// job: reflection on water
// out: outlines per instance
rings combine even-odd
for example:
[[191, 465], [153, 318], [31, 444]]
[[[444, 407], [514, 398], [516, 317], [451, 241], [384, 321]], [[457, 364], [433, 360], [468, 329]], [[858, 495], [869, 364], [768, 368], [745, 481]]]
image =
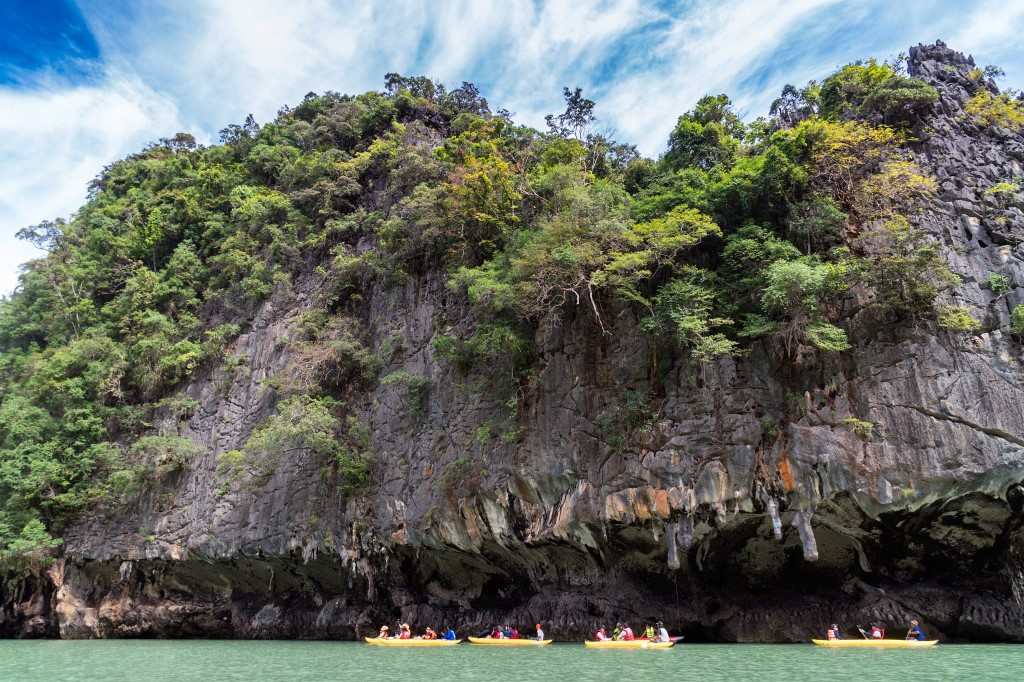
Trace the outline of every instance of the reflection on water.
[[382, 649], [355, 643], [317, 642], [187, 641], [6, 641], [0, 641], [0, 679], [4, 682], [115, 682], [132, 681], [163, 682], [233, 681], [298, 682], [357, 680], [361, 682], [434, 682], [484, 680], [499, 682], [568, 681], [664, 682], [670, 680], [789, 682], [808, 680], [823, 682], [854, 680], [858, 682], [957, 680], [1020, 680], [1024, 674], [1024, 645], [942, 645], [930, 650], [826, 650], [807, 645], [682, 645], [667, 651], [614, 651], [586, 650], [579, 644], [554, 645], [544, 649], [503, 649], [474, 647], [466, 644], [450, 649]]

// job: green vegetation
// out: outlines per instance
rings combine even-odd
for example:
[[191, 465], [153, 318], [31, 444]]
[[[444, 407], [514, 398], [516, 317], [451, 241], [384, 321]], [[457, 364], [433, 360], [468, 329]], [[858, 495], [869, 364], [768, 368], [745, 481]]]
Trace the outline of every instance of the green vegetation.
[[430, 383], [427, 377], [414, 375], [404, 370], [400, 370], [385, 375], [381, 380], [381, 385], [395, 385], [403, 387], [405, 400], [411, 415], [416, 418], [422, 417], [426, 409], [426, 403]]
[[875, 426], [873, 422], [850, 416], [842, 420], [842, 424], [851, 431], [859, 438], [866, 441], [870, 439], [874, 431]]
[[990, 273], [983, 283], [983, 287], [989, 289], [995, 296], [1002, 296], [1009, 292], [1013, 287], [1012, 279], [1009, 276], [998, 273]]
[[1024, 335], [1024, 305], [1016, 305], [1011, 312], [1010, 331], [1017, 336]]
[[984, 88], [978, 91], [967, 103], [965, 107], [966, 113], [979, 123], [985, 126], [997, 126], [1010, 129], [1018, 129], [1024, 126], [1024, 103], [1012, 97], [1007, 93], [995, 94]]
[[350, 414], [344, 421], [338, 419], [338, 414], [343, 406], [330, 398], [315, 398], [299, 395], [281, 401], [277, 407], [277, 412], [255, 430], [241, 451], [242, 457], [232, 452], [222, 455], [220, 465], [237, 475], [239, 467], [260, 483], [272, 476], [282, 458], [308, 453], [324, 462], [338, 473], [343, 489], [354, 492], [367, 484], [373, 460], [369, 430]]
[[[852, 345], [846, 316], [866, 300], [885, 323], [931, 321], [966, 329], [970, 315], [935, 307], [936, 296], [957, 283], [933, 241], [913, 226], [935, 192], [935, 183], [908, 160], [902, 132], [935, 102], [934, 89], [871, 60], [845, 67], [822, 82], [785, 90], [767, 118], [743, 125], [726, 95], [706, 96], [678, 119], [661, 159], [643, 159], [634, 148], [594, 131], [596, 104], [567, 87], [565, 113], [549, 116], [547, 132], [518, 126], [506, 112], [494, 113], [472, 84], [449, 90], [425, 78], [388, 74], [385, 90], [354, 96], [314, 92], [261, 127], [251, 118], [223, 129], [221, 143], [205, 148], [183, 133], [110, 165], [91, 183], [88, 201], [69, 222], [47, 221], [19, 233], [49, 252], [26, 267], [17, 293], [0, 304], [0, 558], [43, 557], [57, 545], [65, 524], [83, 509], [129, 497], [146, 485], [169, 485], [195, 454], [189, 443], [151, 432], [155, 411], [168, 409], [185, 384], [219, 366], [242, 369], [248, 357], [232, 345], [268, 299], [279, 316], [300, 301], [309, 312], [291, 319], [286, 366], [268, 382], [280, 395], [273, 415], [253, 432], [243, 449], [220, 454], [219, 469], [227, 479], [265, 480], [283, 458], [306, 452], [349, 492], [368, 485], [373, 459], [369, 430], [355, 417], [358, 397], [378, 381], [402, 386], [413, 415], [424, 410], [427, 380], [400, 372], [378, 377], [387, 360], [370, 347], [368, 293], [409, 282], [427, 272], [445, 274], [453, 318], [432, 341], [433, 353], [460, 374], [486, 375], [494, 388], [508, 389], [510, 413], [537, 368], [538, 342], [570, 318], [592, 326], [598, 338], [630, 333], [638, 320], [653, 358], [699, 365], [767, 343], [779, 361], [815, 362], [820, 353], [841, 353]], [[646, 394], [608, 410], [609, 429], [644, 429], [651, 415]], [[1018, 104], [991, 96], [968, 107], [976, 117], [1000, 121], [1018, 111]], [[475, 466], [459, 460], [445, 480], [480, 479]], [[495, 429], [503, 442], [515, 442], [521, 431], [513, 419]]]
[[880, 123], [909, 123], [926, 111], [938, 98], [938, 93], [934, 88], [919, 80], [901, 75], [889, 64], [868, 60], [845, 66], [822, 83], [820, 90], [820, 113], [825, 117], [858, 118]]
[[939, 308], [937, 321], [940, 328], [955, 332], [968, 333], [976, 331], [981, 327], [980, 323], [971, 316], [969, 309], [963, 306], [949, 305], [945, 305]]

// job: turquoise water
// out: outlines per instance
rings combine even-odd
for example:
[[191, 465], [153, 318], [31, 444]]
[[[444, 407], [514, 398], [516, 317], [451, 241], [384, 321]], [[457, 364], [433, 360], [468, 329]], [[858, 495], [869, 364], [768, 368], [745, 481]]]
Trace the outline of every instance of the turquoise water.
[[401, 681], [576, 682], [666, 682], [670, 680], [786, 682], [855, 680], [859, 682], [957, 680], [1024, 680], [1024, 645], [941, 645], [928, 651], [830, 651], [807, 645], [682, 645], [666, 651], [591, 651], [578, 644], [553, 645], [544, 649], [503, 650], [475, 647], [465, 644], [448, 650], [382, 649], [357, 643], [312, 642], [194, 641], [13, 641], [0, 641], [0, 682], [197, 682], [308, 682], [357, 680], [361, 682]]

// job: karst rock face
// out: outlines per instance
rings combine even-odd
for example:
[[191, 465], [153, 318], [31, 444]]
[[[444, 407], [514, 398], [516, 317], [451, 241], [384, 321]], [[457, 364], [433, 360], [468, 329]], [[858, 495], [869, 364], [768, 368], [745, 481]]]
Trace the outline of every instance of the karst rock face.
[[[265, 482], [224, 481], [217, 455], [238, 448], [275, 405], [273, 376], [288, 364], [295, 320], [312, 304], [317, 278], [300, 281], [291, 300], [269, 300], [230, 351], [240, 360], [196, 378], [183, 392], [198, 404], [185, 419], [170, 417], [157, 427], [195, 440], [203, 450], [166, 490], [86, 519], [67, 534], [62, 558], [46, 570], [1, 591], [3, 634], [74, 637], [215, 636], [258, 638], [351, 638], [396, 620], [476, 631], [497, 623], [541, 623], [554, 638], [580, 638], [597, 625], [660, 619], [695, 640], [799, 641], [833, 623], [900, 625], [918, 616], [933, 635], [948, 639], [1024, 641], [1024, 487], [1024, 371], [1021, 342], [1006, 333], [1011, 308], [1024, 302], [1024, 288], [999, 297], [980, 285], [994, 271], [1024, 282], [1024, 213], [1002, 207], [985, 189], [1024, 173], [1024, 137], [1006, 130], [981, 128], [963, 116], [973, 61], [939, 43], [910, 50], [910, 72], [938, 88], [941, 98], [915, 132], [914, 159], [939, 181], [939, 199], [916, 220], [938, 241], [963, 284], [954, 294], [990, 332], [968, 337], [927, 330], [873, 328], [849, 319], [854, 349], [836, 358], [805, 365], [781, 364], [764, 349], [706, 366], [653, 367], [647, 341], [630, 312], [610, 316], [609, 334], [572, 315], [538, 337], [541, 368], [520, 397], [516, 415], [482, 368], [464, 377], [436, 356], [430, 340], [452, 321], [469, 319], [436, 272], [367, 295], [364, 316], [375, 346], [400, 347], [388, 369], [430, 378], [421, 409], [410, 410], [403, 386], [379, 384], [359, 398], [378, 459], [371, 491], [353, 499], [325, 481], [321, 462], [292, 452]], [[632, 391], [648, 392], [655, 372], [662, 373], [651, 410], [613, 434], [607, 422], [628, 410]], [[515, 425], [514, 438], [481, 437], [481, 427], [497, 422]]]

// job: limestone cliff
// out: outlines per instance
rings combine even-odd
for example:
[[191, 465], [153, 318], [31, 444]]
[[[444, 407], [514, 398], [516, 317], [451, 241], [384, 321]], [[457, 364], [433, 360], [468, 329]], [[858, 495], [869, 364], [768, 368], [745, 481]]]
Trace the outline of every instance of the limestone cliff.
[[[833, 621], [855, 625], [879, 619], [895, 626], [917, 616], [942, 639], [1024, 641], [1024, 370], [1021, 344], [1008, 333], [1010, 310], [1024, 301], [1024, 289], [1000, 296], [981, 286], [991, 271], [1024, 283], [1024, 214], [985, 193], [994, 183], [1024, 175], [1024, 138], [1010, 131], [980, 127], [963, 114], [974, 62], [940, 44], [911, 49], [909, 72], [936, 87], [941, 98], [915, 132], [912, 157], [940, 182], [939, 197], [919, 219], [964, 282], [956, 293], [985, 329], [969, 337], [911, 328], [878, 329], [849, 315], [853, 350], [810, 366], [787, 366], [758, 344], [746, 355], [698, 367], [676, 362], [654, 386], [649, 339], [626, 307], [609, 317], [610, 335], [571, 315], [555, 330], [537, 336], [540, 371], [524, 389], [514, 412], [482, 367], [465, 376], [436, 356], [433, 337], [472, 323], [472, 313], [445, 285], [443, 273], [422, 272], [396, 285], [375, 284], [361, 309], [368, 348], [388, 350], [385, 371], [427, 378], [413, 410], [406, 384], [381, 382], [353, 396], [378, 458], [369, 492], [352, 497], [322, 475], [322, 463], [298, 451], [287, 456], [264, 481], [225, 480], [218, 457], [241, 446], [275, 406], [275, 378], [292, 366], [296, 320], [314, 305], [324, 277], [310, 270], [287, 296], [272, 296], [229, 350], [236, 361], [199, 373], [182, 391], [196, 406], [184, 414], [167, 412], [153, 428], [193, 440], [202, 451], [160, 491], [83, 519], [68, 532], [61, 558], [43, 573], [9, 582], [0, 592], [0, 633], [70, 637], [190, 636], [348, 638], [371, 632], [382, 622], [453, 623], [466, 633], [500, 622], [541, 623], [557, 639], [579, 638], [599, 624], [660, 619], [695, 641], [799, 641]], [[653, 396], [641, 429], [623, 419], [634, 391]]]

